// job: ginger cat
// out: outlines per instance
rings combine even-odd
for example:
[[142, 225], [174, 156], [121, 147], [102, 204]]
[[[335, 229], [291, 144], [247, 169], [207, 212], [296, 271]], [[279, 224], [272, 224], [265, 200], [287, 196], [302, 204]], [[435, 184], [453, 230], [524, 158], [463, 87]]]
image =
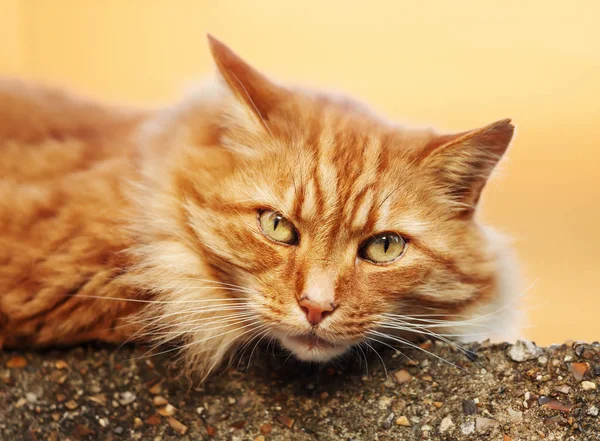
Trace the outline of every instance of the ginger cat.
[[118, 342], [135, 339], [174, 344], [194, 369], [206, 375], [240, 347], [273, 339], [302, 360], [326, 361], [359, 346], [409, 344], [415, 335], [465, 340], [495, 334], [512, 337], [516, 311], [511, 302], [517, 294], [510, 254], [497, 234], [477, 221], [476, 208], [483, 187], [511, 141], [514, 129], [508, 118], [468, 132], [450, 135], [396, 126], [352, 99], [278, 84], [256, 71], [220, 42], [209, 36], [210, 47], [219, 71], [214, 81], [172, 108], [151, 112], [118, 109], [91, 103], [65, 93], [10, 81], [0, 81], [0, 346], [24, 348], [71, 344], [91, 340]]

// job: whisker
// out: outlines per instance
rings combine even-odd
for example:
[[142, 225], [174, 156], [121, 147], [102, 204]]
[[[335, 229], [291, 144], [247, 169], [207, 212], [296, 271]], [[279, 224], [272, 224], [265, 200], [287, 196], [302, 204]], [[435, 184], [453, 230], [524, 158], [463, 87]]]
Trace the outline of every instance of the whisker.
[[195, 314], [219, 312], [228, 311], [249, 311], [253, 309], [248, 305], [219, 305], [215, 307], [201, 308], [192, 308], [185, 310], [175, 311], [159, 316], [149, 318], [161, 319], [160, 320], [173, 316], [179, 316], [185, 314]]
[[268, 329], [256, 331], [244, 345], [243, 350], [239, 357], [238, 362], [237, 368], [240, 369], [240, 364], [243, 359], [243, 356], [245, 352], [254, 339], [257, 339], [256, 343], [253, 348], [250, 354], [246, 367], [246, 371], [249, 369], [252, 359], [254, 353], [256, 348], [262, 339], [270, 332], [270, 328], [266, 327]]
[[[135, 339], [145, 336], [149, 336], [153, 337], [158, 334], [158, 331], [174, 327], [177, 325], [182, 326], [190, 323], [194, 324], [200, 322], [212, 320], [221, 319], [226, 319], [240, 318], [255, 315], [251, 312], [243, 312], [241, 313], [231, 314], [218, 316], [204, 317], [192, 321], [172, 323], [173, 322], [162, 323], [159, 319], [150, 321], [139, 329], [122, 344], [125, 344]], [[132, 324], [144, 323], [142, 322], [129, 321], [130, 324], [125, 324], [121, 326], [129, 326]], [[144, 333], [143, 331], [151, 327], [151, 330]]]
[[[242, 346], [242, 347], [237, 349], [237, 353], [238, 363], [236, 369], [239, 370], [241, 361], [242, 361], [244, 353], [253, 340], [260, 332], [261, 331], [254, 331], [247, 340]], [[231, 364], [234, 359], [232, 359], [232, 360], [229, 364], [231, 367]]]
[[[156, 339], [159, 338], [158, 342], [151, 348], [153, 349], [177, 339], [186, 335], [191, 334], [203, 331], [205, 332], [212, 331], [229, 327], [247, 322], [247, 321], [255, 318], [249, 317], [247, 318], [241, 319], [231, 322], [227, 322], [223, 325], [210, 328], [202, 327], [198, 327], [193, 330], [165, 332], [151, 332], [152, 337]], [[208, 324], [212, 326], [212, 323]]]
[[192, 291], [208, 290], [219, 291], [224, 291], [230, 293], [232, 292], [237, 293], [237, 292], [247, 294], [257, 294], [257, 292], [236, 288], [217, 286], [196, 285], [192, 284], [188, 285], [176, 284], [172, 284], [174, 285], [155, 287], [154, 288], [148, 287], [149, 291], [165, 291], [167, 292], [175, 289], [179, 290]]
[[267, 351], [270, 346], [273, 358], [275, 358], [275, 346], [273, 343], [273, 339], [274, 341], [275, 337], [276, 336], [272, 335], [268, 343], [267, 344]]
[[238, 285], [222, 282], [214, 280], [198, 278], [190, 277], [192, 278], [181, 278], [180, 280], [198, 281], [200, 282], [207, 283], [234, 288], [239, 289], [250, 292], [254, 293], [258, 292], [256, 290]]
[[85, 298], [120, 301], [123, 301], [135, 303], [156, 304], [175, 304], [198, 303], [209, 303], [215, 301], [238, 302], [251, 302], [247, 299], [226, 298], [214, 299], [181, 300], [165, 301], [167, 300], [156, 300], [136, 299], [116, 297], [111, 297], [92, 295], [75, 294], [71, 297]]
[[486, 328], [490, 326], [486, 324], [476, 324], [467, 322], [449, 321], [439, 320], [441, 321], [427, 321], [419, 320], [419, 323], [414, 323], [408, 316], [406, 321], [398, 318], [384, 317], [394, 323], [410, 325], [416, 328], [432, 329], [435, 328], [444, 328], [460, 326], [469, 327], [477, 327]]
[[[262, 324], [256, 320], [254, 322], [234, 329], [225, 332], [217, 335], [205, 337], [186, 344], [180, 347], [180, 349], [185, 349], [191, 347], [209, 340], [223, 336], [255, 325], [258, 323], [260, 328], [266, 327], [268, 325]], [[240, 335], [241, 336], [259, 328], [255, 328]]]
[[[131, 321], [130, 323], [134, 325], [139, 325], [146, 323], [139, 331], [140, 332], [148, 328], [152, 328], [158, 330], [162, 328], [176, 325], [178, 323], [166, 319], [173, 316], [180, 315], [180, 311], [175, 313], [167, 314], [162, 316], [152, 317], [145, 321], [144, 320], [138, 321]], [[196, 314], [220, 312], [233, 312], [234, 310], [238, 310], [241, 308], [227, 308], [223, 309], [188, 311], [188, 315]], [[234, 314], [226, 314], [228, 315], [223, 315], [207, 317], [200, 317], [194, 320], [201, 321], [222, 318]], [[246, 314], [251, 315], [256, 315], [251, 311], [236, 313], [242, 316]], [[192, 320], [191, 321], [181, 322], [179, 324], [193, 323], [196, 321]], [[242, 311], [245, 311], [249, 308], [242, 308]], [[152, 331], [148, 332], [150, 336]]]
[[[262, 325], [256, 320], [255, 322], [239, 327], [230, 330], [219, 334], [213, 335], [200, 339], [194, 341], [189, 343], [154, 354], [149, 355], [152, 356], [156, 356], [161, 355], [175, 351], [181, 351], [192, 346], [199, 344], [212, 339], [221, 337], [228, 334], [244, 329], [250, 326], [256, 326], [257, 324], [261, 327], [267, 325]], [[258, 328], [254, 328], [241, 334], [240, 336], [244, 335], [249, 332]], [[139, 357], [139, 359], [148, 357], [147, 353]]]
[[429, 314], [416, 314], [404, 315], [392, 313], [383, 313], [382, 315], [398, 317], [407, 318], [416, 318], [439, 317], [462, 317], [471, 318], [473, 317], [466, 314], [447, 314], [443, 313]]
[[424, 324], [420, 326], [428, 326], [428, 324], [439, 325], [450, 324], [459, 325], [482, 326], [486, 326], [483, 324], [473, 323], [486, 317], [479, 317], [466, 320], [458, 321], [429, 319], [419, 318], [412, 316], [403, 316], [397, 315], [381, 314], [386, 318], [394, 320], [399, 320], [410, 323], [415, 325]]
[[449, 323], [452, 326], [461, 326], [467, 323], [471, 323], [485, 319], [497, 314], [509, 308], [514, 307], [517, 302], [523, 299], [525, 295], [537, 282], [537, 280], [533, 282], [519, 294], [514, 296], [511, 300], [495, 310], [478, 316], [473, 316], [457, 314], [444, 314], [440, 313], [432, 314], [427, 314], [405, 315], [390, 313], [384, 313], [383, 316], [394, 317], [402, 319], [412, 319], [418, 317], [467, 317], [467, 320], [457, 321], [449, 321], [439, 320], [440, 323], [445, 322]]
[[[451, 337], [457, 335], [447, 334], [437, 334], [437, 333], [425, 330], [418, 330], [410, 327], [394, 326], [387, 326], [386, 323], [379, 323], [380, 327], [410, 332], [422, 335], [425, 335], [436, 338], [446, 343], [460, 351], [465, 354], [472, 354], [472, 352], [458, 344], [446, 338], [446, 337], [450, 336]], [[461, 334], [460, 336], [465, 336], [469, 334]], [[478, 336], [479, 334], [473, 334]]]
[[379, 340], [372, 337], [366, 336], [365, 338], [367, 339], [383, 345], [393, 350], [396, 354], [400, 354], [410, 362], [416, 364], [413, 359], [401, 351], [397, 348], [385, 342]]
[[184, 315], [205, 314], [219, 312], [228, 312], [245, 311], [249, 312], [254, 311], [263, 311], [262, 307], [255, 305], [214, 305], [210, 305], [206, 308], [191, 308], [179, 310], [156, 316], [146, 317], [142, 317], [138, 320], [132, 321], [132, 323], [137, 324], [148, 322], [154, 322], [163, 321], [171, 317]]
[[[384, 322], [374, 322], [382, 327], [407, 331], [422, 334], [438, 336], [451, 337], [478, 336], [483, 334], [481, 332], [473, 333], [447, 334], [442, 333], [438, 333], [431, 331], [429, 327], [417, 326], [412, 327], [410, 323]], [[440, 327], [452, 327], [450, 326], [437, 326]]]
[[[227, 318], [211, 321], [202, 325], [190, 327], [186, 329], [180, 329], [172, 331], [165, 331], [157, 330], [159, 331], [152, 330], [152, 335], [175, 335], [182, 336], [186, 334], [193, 334], [203, 330], [210, 330], [219, 329], [218, 327], [212, 328], [206, 328], [209, 326], [222, 323], [228, 323], [232, 321], [236, 323], [242, 322], [247, 320], [256, 318], [253, 314], [249, 314], [244, 316]], [[162, 329], [175, 328], [184, 324], [176, 323], [171, 325], [167, 325]], [[187, 323], [190, 324], [195, 324], [194, 320]]]
[[[385, 374], [386, 378], [388, 377], [388, 373], [387, 368], [383, 359], [376, 349], [366, 341], [364, 341], [364, 343], [367, 347], [368, 348], [374, 352], [379, 359], [382, 364]], [[363, 353], [365, 358], [365, 361], [368, 365], [367, 361], [366, 354]], [[367, 368], [367, 376], [368, 374], [368, 366]]]
[[436, 354], [424, 349], [417, 345], [405, 339], [376, 331], [367, 331], [370, 333], [405, 344], [415, 349], [419, 350], [428, 354], [439, 360], [467, 373], [469, 373], [465, 369], [441, 357]]
[[352, 348], [354, 352], [354, 348], [356, 348], [356, 352], [360, 352], [359, 356], [360, 356], [359, 360], [361, 361], [361, 367], [362, 365], [362, 361], [364, 361], [365, 365], [365, 375], [369, 375], [368, 362], [366, 353], [362, 346], [364, 342], [360, 342]]
[[183, 321], [172, 321], [158, 320], [151, 323], [156, 323], [155, 329], [159, 329], [164, 327], [179, 326], [185, 326], [189, 324], [193, 324], [205, 322], [213, 322], [213, 324], [215, 320], [248, 316], [255, 316], [256, 314], [252, 311], [245, 312], [238, 312], [230, 314], [215, 315], [205, 316], [196, 317], [189, 320]]
[[250, 354], [249, 360], [248, 363], [246, 370], [248, 370], [250, 366], [253, 356], [254, 353], [257, 348], [264, 337], [268, 335], [270, 331], [270, 328], [267, 328], [262, 334], [256, 343]]

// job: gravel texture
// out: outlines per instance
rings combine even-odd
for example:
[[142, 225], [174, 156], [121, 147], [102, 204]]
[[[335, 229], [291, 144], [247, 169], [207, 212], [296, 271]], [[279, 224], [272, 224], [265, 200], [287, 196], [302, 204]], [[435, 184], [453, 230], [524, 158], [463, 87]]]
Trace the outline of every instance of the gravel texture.
[[[528, 343], [493, 345], [485, 343], [467, 346], [471, 352], [466, 356], [445, 344], [426, 342], [421, 345], [435, 356], [412, 350], [400, 354], [390, 350], [382, 353], [383, 361], [372, 355], [368, 358], [368, 373], [364, 362], [353, 360], [324, 366], [305, 365], [263, 350], [246, 370], [246, 359], [214, 376], [201, 386], [193, 379], [180, 377], [168, 354], [148, 357], [143, 348], [120, 348], [81, 347], [70, 350], [41, 352], [0, 352], [0, 440], [212, 440], [500, 440], [600, 440], [600, 344], [571, 343], [542, 349]], [[446, 364], [435, 357], [442, 357], [456, 366]]]

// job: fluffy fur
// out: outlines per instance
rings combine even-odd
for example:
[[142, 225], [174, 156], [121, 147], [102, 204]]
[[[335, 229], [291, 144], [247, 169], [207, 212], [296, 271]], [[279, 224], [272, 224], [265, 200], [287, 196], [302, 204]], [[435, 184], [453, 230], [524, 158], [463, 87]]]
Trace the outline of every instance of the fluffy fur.
[[[116, 342], [139, 338], [172, 343], [198, 372], [206, 375], [239, 347], [275, 339], [301, 359], [321, 361], [340, 355], [354, 345], [410, 343], [409, 335], [467, 338], [506, 333], [513, 324], [511, 299], [518, 291], [511, 282], [513, 273], [506, 249], [497, 235], [477, 222], [475, 214], [481, 190], [514, 134], [509, 119], [456, 135], [440, 135], [431, 130], [411, 130], [392, 124], [351, 99], [278, 85], [249, 66], [220, 42], [208, 39], [219, 71], [216, 79], [175, 107], [150, 114], [99, 106], [65, 94], [9, 81], [0, 84], [0, 345], [27, 347], [70, 344], [92, 339]], [[360, 245], [375, 233], [398, 232], [409, 242], [405, 255], [390, 265], [377, 265], [357, 257]], [[295, 225], [301, 238], [296, 246], [285, 246], [267, 239], [258, 225], [257, 212], [267, 209], [277, 211]], [[332, 300], [337, 309], [315, 327], [308, 322], [297, 301], [306, 293]]]

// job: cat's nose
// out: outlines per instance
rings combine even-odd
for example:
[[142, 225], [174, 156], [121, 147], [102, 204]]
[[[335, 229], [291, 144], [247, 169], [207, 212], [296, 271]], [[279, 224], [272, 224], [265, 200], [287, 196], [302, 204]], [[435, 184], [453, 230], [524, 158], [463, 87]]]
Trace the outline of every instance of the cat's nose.
[[324, 318], [332, 313], [336, 307], [333, 303], [322, 302], [314, 301], [304, 295], [299, 301], [300, 307], [306, 315], [307, 319], [312, 325], [316, 325], [320, 323]]

